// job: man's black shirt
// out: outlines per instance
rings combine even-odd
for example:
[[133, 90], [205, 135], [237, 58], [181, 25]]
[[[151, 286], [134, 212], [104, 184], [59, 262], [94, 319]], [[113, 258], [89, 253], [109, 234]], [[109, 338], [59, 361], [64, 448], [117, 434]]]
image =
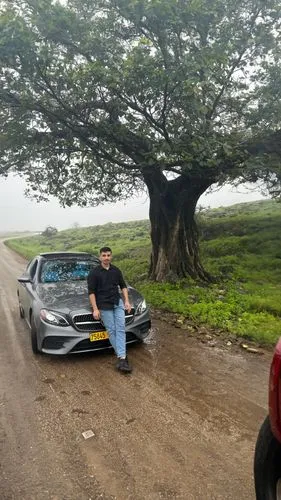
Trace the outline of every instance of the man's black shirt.
[[98, 265], [98, 266], [92, 269], [89, 274], [87, 279], [88, 283], [88, 290], [89, 294], [95, 294], [97, 306], [100, 309], [104, 310], [113, 309], [114, 305], [118, 305], [120, 299], [118, 285], [122, 289], [127, 287], [120, 269], [110, 264], [109, 270], [105, 269], [102, 265]]

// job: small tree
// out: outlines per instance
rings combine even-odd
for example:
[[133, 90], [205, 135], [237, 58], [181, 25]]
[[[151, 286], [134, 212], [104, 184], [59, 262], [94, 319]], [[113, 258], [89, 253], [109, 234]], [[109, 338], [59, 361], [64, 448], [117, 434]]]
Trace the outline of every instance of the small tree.
[[199, 198], [212, 184], [235, 180], [241, 181], [262, 178], [278, 191], [280, 183], [280, 87], [273, 82], [280, 81], [280, 4], [279, 0], [137, 0], [68, 0], [67, 5], [45, 0], [10, 0], [3, 3], [1, 23], [1, 123], [3, 132], [1, 136], [2, 160], [0, 172], [5, 175], [12, 169], [25, 176], [32, 192], [41, 200], [52, 194], [64, 205], [78, 204], [82, 206], [131, 198], [135, 193], [145, 189], [149, 193], [152, 248], [150, 274], [152, 279], [161, 280], [170, 275], [210, 279], [200, 262], [194, 213]]
[[50, 238], [57, 234], [58, 230], [55, 227], [49, 226], [42, 232], [42, 236]]

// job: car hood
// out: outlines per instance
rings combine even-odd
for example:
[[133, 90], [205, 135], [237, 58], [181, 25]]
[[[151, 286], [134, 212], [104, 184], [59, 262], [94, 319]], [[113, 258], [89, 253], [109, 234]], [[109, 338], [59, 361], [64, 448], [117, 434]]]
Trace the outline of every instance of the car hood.
[[[36, 290], [38, 296], [43, 306], [43, 307], [57, 311], [68, 313], [72, 311], [83, 310], [90, 310], [87, 282], [85, 280], [80, 282], [64, 282], [40, 284], [37, 285]], [[142, 298], [142, 296], [132, 287], [128, 286], [129, 297], [131, 304], [136, 307]]]

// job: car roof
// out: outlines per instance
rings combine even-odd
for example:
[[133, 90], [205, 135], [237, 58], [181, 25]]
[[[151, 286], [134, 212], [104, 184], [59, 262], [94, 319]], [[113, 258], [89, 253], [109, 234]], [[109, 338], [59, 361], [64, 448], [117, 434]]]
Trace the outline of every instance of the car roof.
[[98, 261], [99, 260], [95, 255], [87, 253], [88, 252], [48, 252], [44, 253], [40, 253], [39, 256], [45, 259], [50, 260], [58, 258], [69, 258], [73, 257], [80, 258], [84, 258], [86, 257], [90, 259]]

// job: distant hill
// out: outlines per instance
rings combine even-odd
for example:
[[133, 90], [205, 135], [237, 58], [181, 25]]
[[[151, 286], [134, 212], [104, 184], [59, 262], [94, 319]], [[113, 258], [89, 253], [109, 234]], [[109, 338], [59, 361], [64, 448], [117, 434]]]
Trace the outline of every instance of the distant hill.
[[0, 231], [0, 237], [1, 239], [11, 237], [24, 236], [22, 237], [31, 236], [29, 235], [37, 234], [37, 232], [33, 231]]

